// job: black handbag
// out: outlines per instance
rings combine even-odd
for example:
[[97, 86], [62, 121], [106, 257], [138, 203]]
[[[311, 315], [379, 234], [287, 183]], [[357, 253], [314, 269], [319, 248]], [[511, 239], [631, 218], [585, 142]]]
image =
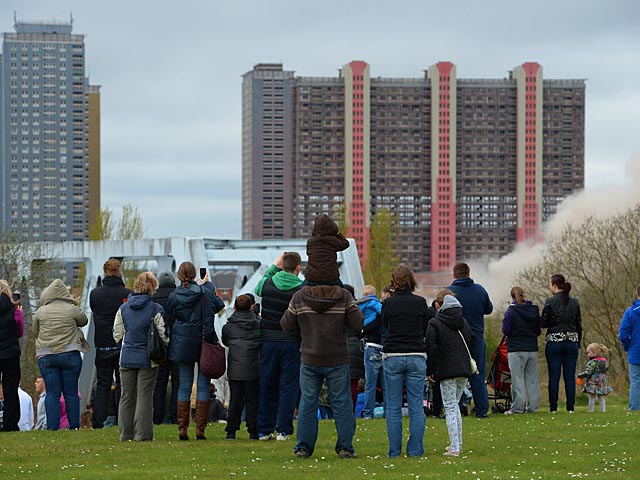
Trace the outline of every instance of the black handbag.
[[153, 314], [149, 328], [147, 342], [148, 355], [149, 359], [158, 364], [161, 364], [165, 362], [167, 358], [167, 354], [166, 347], [160, 336], [154, 321], [155, 317], [157, 314], [157, 305], [153, 303]]

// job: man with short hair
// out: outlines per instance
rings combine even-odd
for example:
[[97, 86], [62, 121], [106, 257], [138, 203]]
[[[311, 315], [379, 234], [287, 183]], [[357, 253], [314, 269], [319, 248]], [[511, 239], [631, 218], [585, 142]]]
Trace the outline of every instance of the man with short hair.
[[479, 373], [471, 376], [470, 381], [475, 407], [475, 414], [477, 418], [486, 418], [489, 409], [488, 394], [485, 381], [486, 361], [486, 344], [484, 338], [484, 316], [492, 313], [494, 308], [487, 292], [480, 284], [476, 284], [470, 277], [470, 269], [467, 263], [457, 263], [453, 269], [454, 280], [448, 289], [452, 291], [462, 306], [462, 315], [468, 323], [476, 338], [475, 346], [470, 346], [470, 352], [477, 364]]
[[125, 287], [122, 277], [120, 261], [111, 257], [103, 266], [104, 277], [101, 285], [90, 292], [90, 307], [93, 313], [94, 331], [94, 341], [96, 349], [95, 363], [97, 378], [97, 383], [93, 406], [94, 410], [92, 425], [94, 429], [103, 428], [107, 415], [112, 384], [115, 373], [116, 389], [116, 419], [120, 394], [120, 381], [119, 366], [120, 348], [115, 342], [113, 336], [113, 327], [116, 314], [120, 306], [126, 302], [131, 290]]
[[274, 432], [277, 432], [277, 440], [285, 441], [293, 433], [293, 422], [294, 412], [299, 393], [300, 352], [298, 335], [284, 332], [280, 324], [280, 320], [287, 308], [292, 297], [300, 288], [302, 281], [298, 276], [301, 269], [301, 256], [296, 252], [283, 252], [265, 274], [255, 289], [256, 294], [262, 297], [261, 308], [261, 331], [263, 341], [260, 352], [260, 390], [257, 425], [259, 434], [259, 440], [266, 441], [274, 439]]
[[43, 377], [40, 374], [35, 381], [35, 393], [39, 396], [36, 409], [36, 422], [34, 430], [47, 430], [47, 425], [45, 405], [46, 389]]
[[297, 458], [309, 458], [313, 453], [318, 435], [318, 403], [323, 382], [326, 378], [337, 434], [335, 450], [341, 459], [356, 458], [353, 443], [356, 423], [351, 396], [347, 330], [360, 331], [363, 325], [363, 315], [349, 292], [337, 285], [304, 286], [293, 296], [287, 310], [281, 320], [282, 329], [289, 332], [300, 331], [301, 339], [301, 357], [300, 378], [301, 398], [298, 412], [297, 441], [294, 451]]
[[628, 357], [628, 369], [630, 382], [629, 399], [629, 410], [640, 410], [640, 285], [636, 285], [636, 298], [632, 305], [626, 310], [622, 318], [619, 330], [619, 338]]

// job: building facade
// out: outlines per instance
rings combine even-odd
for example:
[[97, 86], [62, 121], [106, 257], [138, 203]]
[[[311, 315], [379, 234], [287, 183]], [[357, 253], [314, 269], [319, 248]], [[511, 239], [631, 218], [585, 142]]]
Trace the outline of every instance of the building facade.
[[[277, 64], [259, 64], [243, 76], [243, 239], [308, 237], [316, 214], [321, 212], [345, 215], [350, 235], [356, 239], [361, 260], [365, 264], [371, 224], [375, 212], [385, 208], [396, 215], [398, 226], [398, 255], [416, 271], [445, 271], [458, 261], [482, 258], [495, 258], [510, 252], [518, 241], [538, 238], [543, 222], [554, 214], [560, 201], [584, 185], [584, 124], [585, 80], [544, 80], [542, 65], [527, 62], [514, 68], [505, 79], [458, 79], [454, 63], [442, 61], [428, 68], [422, 78], [372, 78], [368, 63], [356, 60], [343, 67], [337, 77], [301, 77]], [[269, 73], [273, 87], [264, 85], [265, 71]]]
[[90, 85], [85, 75], [85, 52], [84, 35], [72, 34], [72, 23], [44, 23], [15, 21], [14, 33], [4, 33], [0, 66], [0, 227], [29, 240], [43, 241], [83, 240], [88, 238], [90, 212], [100, 211], [100, 96], [99, 87]]

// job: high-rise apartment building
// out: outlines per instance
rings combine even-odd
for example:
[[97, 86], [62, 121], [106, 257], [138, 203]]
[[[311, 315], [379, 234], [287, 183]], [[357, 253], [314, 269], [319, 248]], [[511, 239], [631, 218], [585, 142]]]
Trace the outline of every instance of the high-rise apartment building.
[[89, 211], [95, 212], [100, 210], [99, 186], [100, 182], [99, 88], [90, 85], [85, 75], [85, 54], [84, 35], [72, 34], [72, 23], [44, 23], [15, 21], [15, 33], [4, 33], [0, 70], [0, 227], [30, 240], [46, 241], [83, 240], [88, 237]]
[[316, 213], [346, 212], [349, 235], [356, 239], [362, 262], [366, 260], [371, 220], [376, 211], [386, 208], [397, 216], [399, 258], [419, 271], [447, 271], [456, 261], [498, 257], [511, 251], [516, 242], [537, 237], [543, 222], [554, 214], [560, 201], [584, 185], [584, 124], [585, 80], [544, 80], [541, 65], [528, 62], [514, 68], [505, 79], [458, 79], [455, 64], [442, 61], [428, 68], [422, 78], [391, 78], [371, 77], [369, 64], [356, 60], [343, 67], [337, 77], [298, 77], [278, 64], [258, 64], [243, 77], [243, 239], [307, 237], [310, 233]]

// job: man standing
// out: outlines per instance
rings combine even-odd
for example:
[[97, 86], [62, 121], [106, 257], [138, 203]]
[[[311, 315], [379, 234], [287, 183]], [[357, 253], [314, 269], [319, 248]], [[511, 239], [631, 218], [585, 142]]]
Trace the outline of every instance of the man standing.
[[260, 351], [260, 389], [257, 426], [260, 440], [267, 441], [274, 438], [274, 432], [277, 432], [277, 440], [287, 440], [289, 435], [293, 435], [293, 417], [299, 391], [300, 353], [298, 336], [283, 331], [279, 321], [287, 308], [292, 297], [300, 288], [302, 281], [298, 276], [301, 268], [301, 256], [296, 252], [283, 252], [267, 271], [255, 290], [256, 294], [262, 297], [261, 328], [263, 342]]
[[484, 316], [492, 313], [493, 307], [487, 292], [480, 284], [476, 284], [470, 277], [470, 267], [465, 263], [457, 263], [453, 269], [454, 282], [447, 288], [453, 291], [457, 299], [462, 306], [462, 315], [471, 327], [476, 339], [475, 346], [470, 346], [470, 352], [477, 364], [479, 373], [471, 376], [470, 381], [477, 418], [486, 418], [489, 407], [487, 387], [485, 382], [486, 360], [486, 344], [484, 338]]
[[116, 383], [116, 419], [120, 393], [120, 381], [119, 366], [120, 348], [116, 344], [113, 338], [113, 326], [116, 313], [121, 305], [126, 302], [131, 290], [126, 288], [122, 279], [120, 260], [111, 257], [103, 266], [104, 277], [101, 286], [91, 291], [90, 296], [90, 307], [93, 313], [94, 331], [94, 341], [96, 349], [95, 363], [97, 378], [97, 383], [94, 400], [94, 408], [92, 425], [94, 429], [103, 428], [107, 416], [108, 406], [114, 375]]
[[619, 338], [622, 343], [624, 350], [628, 355], [628, 367], [630, 383], [629, 400], [629, 410], [640, 410], [640, 284], [636, 288], [636, 299], [630, 307], [625, 312], [622, 318], [619, 330]]
[[360, 331], [363, 325], [363, 316], [350, 293], [337, 285], [305, 286], [294, 295], [281, 321], [282, 329], [292, 332], [299, 329], [302, 341], [300, 349], [301, 355], [300, 380], [301, 396], [298, 414], [297, 443], [293, 450], [297, 458], [308, 458], [313, 454], [318, 432], [318, 401], [323, 382], [326, 378], [337, 433], [336, 452], [342, 459], [357, 457], [353, 447], [353, 439], [356, 424], [351, 397], [347, 330]]

